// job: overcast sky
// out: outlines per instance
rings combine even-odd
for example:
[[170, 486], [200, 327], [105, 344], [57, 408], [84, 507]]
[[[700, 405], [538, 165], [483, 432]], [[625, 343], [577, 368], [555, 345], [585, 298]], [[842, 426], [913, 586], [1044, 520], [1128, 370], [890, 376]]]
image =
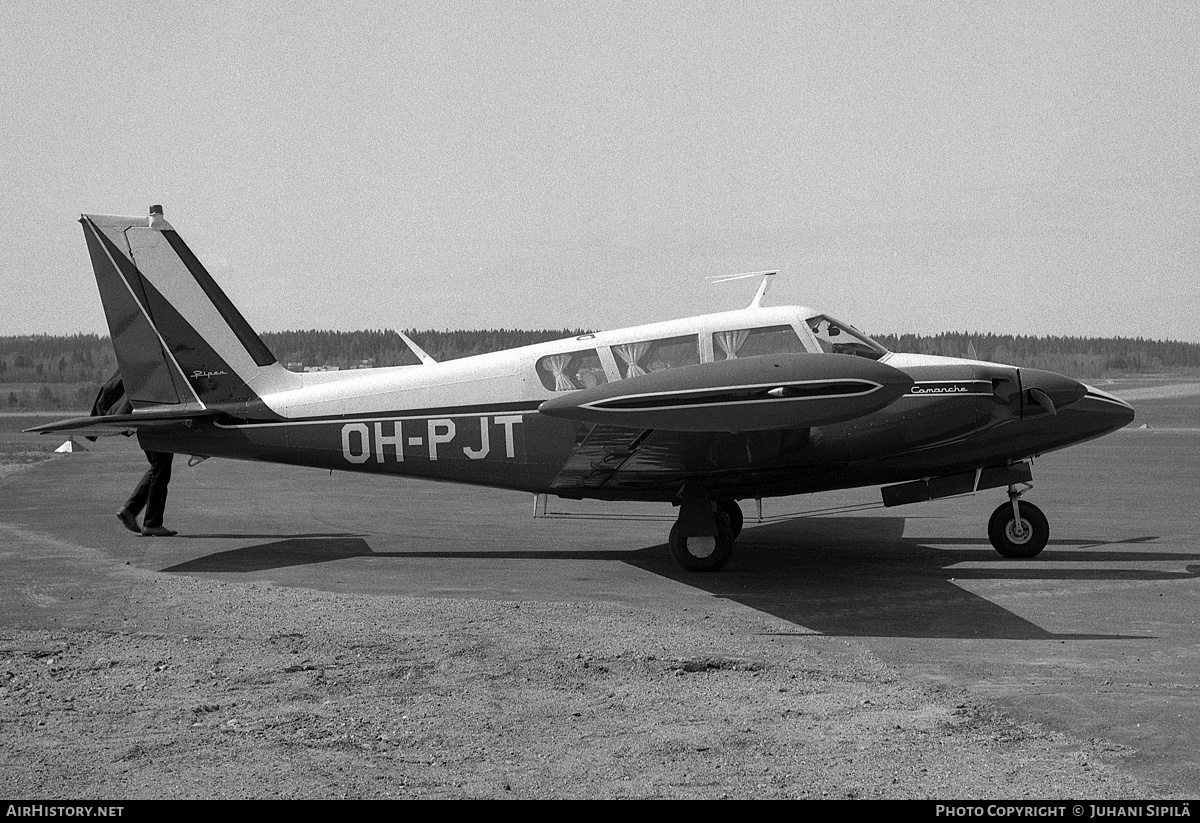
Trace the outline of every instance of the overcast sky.
[[79, 213], [143, 214], [156, 202], [257, 329], [613, 327], [745, 306], [757, 282], [710, 285], [705, 276], [773, 268], [783, 271], [767, 302], [818, 307], [870, 332], [965, 331], [1200, 339], [1200, 4], [1192, 2], [497, 2], [8, 2], [0, 34], [0, 218], [6, 239], [0, 262], [0, 334], [107, 332], [79, 225]]

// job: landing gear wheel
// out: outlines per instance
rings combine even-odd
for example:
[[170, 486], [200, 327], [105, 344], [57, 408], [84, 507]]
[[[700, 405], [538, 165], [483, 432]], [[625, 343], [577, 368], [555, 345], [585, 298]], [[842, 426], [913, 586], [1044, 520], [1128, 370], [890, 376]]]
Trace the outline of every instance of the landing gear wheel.
[[743, 526], [744, 518], [740, 507], [736, 501], [732, 500], [722, 500], [717, 503], [718, 511], [724, 513], [728, 516], [734, 539], [740, 536]]
[[677, 522], [671, 529], [669, 539], [669, 549], [672, 557], [684, 570], [698, 572], [715, 572], [721, 570], [730, 561], [734, 540], [734, 535], [727, 515], [723, 511], [716, 514], [718, 536], [684, 536]]
[[1040, 509], [1034, 505], [1025, 501], [1018, 501], [1020, 516], [1019, 522], [1014, 516], [1012, 502], [1006, 502], [996, 509], [989, 520], [988, 533], [993, 546], [1003, 557], [1023, 559], [1031, 558], [1039, 554], [1046, 546], [1049, 536], [1049, 527], [1047, 519]]

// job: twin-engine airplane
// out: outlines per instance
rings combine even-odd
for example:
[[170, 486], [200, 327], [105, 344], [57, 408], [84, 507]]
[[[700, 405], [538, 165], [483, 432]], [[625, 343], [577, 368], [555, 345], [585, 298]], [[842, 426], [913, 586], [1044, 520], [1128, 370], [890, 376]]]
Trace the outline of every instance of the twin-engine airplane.
[[1018, 497], [1031, 485], [1031, 457], [1109, 433], [1132, 422], [1133, 408], [1111, 395], [1054, 373], [987, 362], [892, 352], [845, 323], [803, 307], [762, 307], [766, 279], [750, 308], [622, 329], [438, 363], [410, 343], [423, 365], [295, 374], [280, 364], [164, 217], [161, 207], [151, 207], [149, 218], [84, 215], [81, 220], [127, 394], [135, 408], [132, 414], [69, 420], [29, 431], [110, 434], [134, 431], [145, 450], [244, 459], [490, 486], [575, 499], [672, 502], [679, 511], [668, 542], [673, 558], [688, 571], [717, 571], [728, 562], [743, 520], [737, 501], [881, 484], [886, 506], [998, 488], [1009, 492], [987, 525], [991, 542], [1004, 557], [1033, 557], [1047, 544], [1050, 526], [1039, 509]]

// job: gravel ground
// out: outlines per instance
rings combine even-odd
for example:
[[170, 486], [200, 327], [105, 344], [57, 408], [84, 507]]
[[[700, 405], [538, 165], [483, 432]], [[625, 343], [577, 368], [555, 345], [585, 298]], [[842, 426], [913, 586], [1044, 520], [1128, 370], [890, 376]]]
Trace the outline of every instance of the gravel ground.
[[1120, 768], [1125, 751], [1101, 740], [1076, 740], [1011, 718], [967, 692], [902, 678], [857, 642], [815, 634], [776, 617], [717, 601], [711, 611], [648, 609], [613, 603], [538, 603], [329, 593], [257, 583], [227, 583], [113, 565], [126, 596], [105, 606], [86, 630], [0, 629], [0, 796], [48, 799], [214, 798], [1171, 798]]

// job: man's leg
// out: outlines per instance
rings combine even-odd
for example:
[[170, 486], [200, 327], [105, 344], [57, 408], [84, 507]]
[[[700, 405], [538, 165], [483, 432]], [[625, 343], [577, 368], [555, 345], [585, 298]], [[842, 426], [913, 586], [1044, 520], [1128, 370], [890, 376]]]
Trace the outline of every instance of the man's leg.
[[148, 529], [161, 529], [164, 516], [169, 484], [171, 477], [173, 453], [145, 452], [151, 464], [151, 468], [147, 475], [149, 479], [145, 518], [143, 522], [143, 532]]
[[[143, 475], [131, 496], [117, 513], [117, 517], [128, 530], [139, 533], [141, 529], [137, 522], [137, 516], [147, 504], [149, 498], [154, 476], [153, 460], [151, 460], [151, 467]], [[151, 455], [146, 452], [148, 460]]]

